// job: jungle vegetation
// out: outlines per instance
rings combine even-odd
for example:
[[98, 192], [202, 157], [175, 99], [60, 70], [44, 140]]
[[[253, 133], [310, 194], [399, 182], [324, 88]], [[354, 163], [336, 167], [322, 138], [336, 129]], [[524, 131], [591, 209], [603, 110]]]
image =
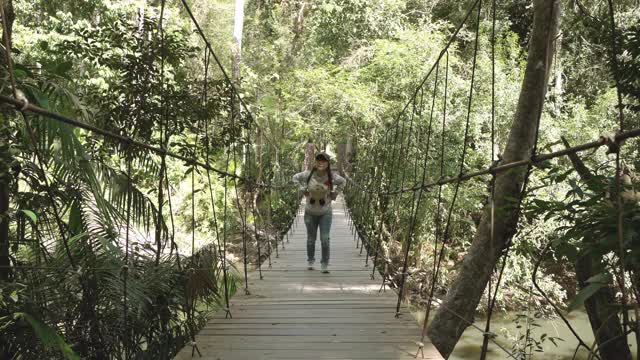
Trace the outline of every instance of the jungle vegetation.
[[[448, 97], [433, 109], [448, 108], [446, 135], [433, 137], [430, 147], [444, 151], [428, 155], [428, 167], [418, 168], [428, 149], [416, 134], [426, 134], [428, 116], [415, 117], [416, 133], [387, 140], [388, 130], [407, 119], [398, 117], [475, 1], [433, 0], [188, 0], [189, 5], [212, 48], [208, 50], [180, 0], [3, 0], [4, 26], [0, 57], [0, 95], [12, 96], [12, 77], [28, 102], [110, 132], [196, 159], [255, 182], [233, 181], [171, 158], [36, 115], [24, 116], [12, 106], [0, 104], [0, 356], [12, 359], [69, 358], [168, 358], [190, 341], [190, 333], [202, 326], [210, 314], [225, 306], [224, 265], [220, 255], [223, 234], [228, 237], [229, 294], [242, 288], [243, 241], [247, 241], [250, 266], [267, 260], [289, 226], [300, 196], [288, 188], [251, 186], [260, 183], [284, 185], [317, 148], [337, 154], [336, 168], [364, 187], [352, 188], [346, 197], [353, 205], [369, 196], [372, 201], [353, 211], [390, 267], [378, 270], [398, 286], [408, 237], [412, 237], [405, 296], [414, 306], [426, 307], [435, 261], [432, 249], [439, 233], [439, 200], [430, 192], [417, 204], [414, 228], [412, 194], [382, 197], [379, 190], [410, 184], [421, 177], [458, 176], [460, 152], [466, 148], [465, 170], [479, 170], [509, 151], [511, 133], [522, 104], [542, 103], [535, 147], [540, 154], [596, 140], [620, 129], [620, 112], [627, 130], [640, 127], [640, 4], [635, 0], [497, 0], [494, 25], [491, 2], [485, 0], [478, 17], [465, 22], [448, 50]], [[615, 153], [601, 149], [553, 159], [533, 167], [517, 215], [501, 240], [510, 245], [503, 272], [498, 272], [499, 247], [487, 265], [486, 280], [501, 278], [494, 311], [507, 313], [531, 310], [539, 318], [586, 309], [603, 359], [626, 359], [632, 350], [621, 331], [639, 334], [637, 305], [640, 294], [640, 141], [631, 138], [623, 144], [617, 178]], [[446, 296], [467, 290], [463, 266], [487, 221], [491, 176], [441, 188], [444, 207], [452, 203], [448, 238], [433, 298], [461, 307], [471, 317], [485, 315], [489, 292], [481, 285], [474, 300], [462, 306]], [[553, 23], [539, 47], [550, 60], [537, 94], [523, 94], [523, 83], [538, 36], [535, 20]], [[438, 344], [443, 353], [450, 353], [463, 329], [436, 313], [431, 329], [447, 337]], [[523, 359], [534, 357], [534, 348], [552, 353], [553, 344], [543, 338], [513, 340]], [[473, 76], [474, 96], [465, 137], [466, 113]], [[553, 17], [536, 16], [536, 9], [556, 7]], [[123, 272], [127, 272], [127, 310], [123, 311]], [[624, 227], [623, 258], [617, 233], [620, 218]], [[11, 43], [12, 75], [8, 70], [7, 43]], [[616, 198], [623, 198], [621, 219], [616, 208]], [[495, 145], [491, 141], [491, 119], [495, 119]], [[413, 146], [398, 150], [413, 135]]]

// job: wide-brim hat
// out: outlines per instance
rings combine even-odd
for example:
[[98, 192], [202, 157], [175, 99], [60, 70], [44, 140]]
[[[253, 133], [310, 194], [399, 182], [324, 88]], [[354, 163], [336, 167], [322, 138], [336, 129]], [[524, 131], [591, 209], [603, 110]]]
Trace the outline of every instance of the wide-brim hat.
[[316, 154], [315, 157], [316, 160], [324, 160], [328, 162], [330, 161], [331, 157], [325, 152], [320, 152]]

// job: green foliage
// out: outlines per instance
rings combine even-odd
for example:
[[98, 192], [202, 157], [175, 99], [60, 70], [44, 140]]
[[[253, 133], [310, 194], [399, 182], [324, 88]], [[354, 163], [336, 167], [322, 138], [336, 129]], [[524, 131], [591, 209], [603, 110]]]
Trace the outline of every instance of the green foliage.
[[314, 52], [320, 51], [322, 57], [332, 61], [337, 61], [370, 40], [394, 37], [404, 26], [403, 22], [405, 6], [405, 1], [387, 1], [373, 2], [362, 0], [332, 0], [323, 2], [312, 7], [313, 16], [308, 25]]
[[33, 329], [34, 333], [43, 344], [48, 347], [55, 348], [61, 351], [65, 359], [73, 360], [80, 359], [80, 358], [63, 339], [58, 333], [40, 321], [25, 313], [14, 313], [14, 321], [24, 320], [29, 323]]
[[[5, 358], [10, 358], [12, 353], [17, 357], [27, 358], [37, 353], [62, 354], [65, 359], [81, 359], [73, 350], [56, 329], [49, 326], [33, 315], [21, 311], [30, 310], [31, 305], [28, 297], [26, 285], [17, 283], [3, 283], [0, 289], [0, 328], [1, 332], [0, 339], [4, 345], [0, 353]], [[34, 348], [31, 342], [34, 336], [41, 345]]]
[[551, 343], [554, 347], [558, 347], [558, 342], [565, 341], [558, 337], [550, 336], [546, 333], [541, 334], [536, 338], [535, 333], [535, 329], [541, 327], [539, 323], [542, 319], [541, 313], [536, 313], [532, 316], [527, 312], [522, 314], [516, 314], [514, 321], [517, 330], [517, 334], [507, 334], [506, 336], [511, 338], [513, 342], [511, 351], [517, 360], [526, 360], [536, 358], [536, 355], [541, 354], [545, 352], [544, 347], [545, 343]]
[[625, 30], [621, 37], [621, 48], [624, 49], [619, 56], [620, 66], [619, 77], [622, 93], [627, 96], [629, 100], [626, 108], [635, 113], [640, 112], [640, 24], [635, 24]]
[[599, 274], [594, 276], [587, 280], [588, 285], [580, 290], [577, 294], [576, 297], [572, 300], [567, 309], [569, 313], [570, 312], [579, 308], [583, 306], [585, 301], [590, 297], [596, 293], [601, 288], [610, 286], [612, 281], [612, 277], [608, 274]]

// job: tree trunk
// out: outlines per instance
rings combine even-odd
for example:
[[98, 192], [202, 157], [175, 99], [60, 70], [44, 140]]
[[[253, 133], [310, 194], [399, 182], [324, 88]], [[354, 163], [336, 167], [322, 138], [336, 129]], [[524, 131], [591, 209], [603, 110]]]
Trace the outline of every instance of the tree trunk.
[[558, 36], [556, 41], [557, 47], [556, 45], [557, 52], [554, 59], [554, 88], [553, 92], [554, 102], [554, 113], [557, 117], [560, 115], [563, 107], [564, 91], [563, 73], [562, 52], [561, 54], [563, 36], [561, 32]]
[[[622, 328], [615, 304], [613, 290], [609, 287], [604, 287], [597, 291], [585, 301], [584, 305], [588, 315], [591, 327], [597, 342], [600, 356], [602, 360], [631, 360], [631, 354], [627, 338], [623, 334]], [[587, 252], [579, 255], [575, 265], [576, 275], [580, 290], [588, 285], [587, 280], [593, 276], [606, 271], [601, 259], [595, 258]], [[573, 165], [583, 182], [589, 185], [595, 178], [576, 153], [568, 155]], [[569, 149], [570, 143], [562, 136], [563, 144]], [[581, 248], [590, 245], [585, 242]]]
[[[0, 163], [2, 166], [0, 173], [0, 281], [5, 281], [9, 280], [11, 272], [10, 266], [9, 247], [9, 228], [10, 220], [8, 215], [10, 200], [11, 173], [9, 167], [11, 163], [11, 157], [7, 146], [3, 146], [0, 153]], [[12, 25], [15, 17], [13, 9], [12, 0], [0, 0], [4, 17], [7, 23], [7, 32], [2, 35], [2, 45], [11, 44]], [[9, 115], [6, 111], [0, 114], [0, 139], [3, 144], [10, 144]], [[4, 55], [0, 62], [8, 69], [8, 64], [4, 64], [6, 63]]]
[[[9, 237], [9, 222], [8, 214], [10, 197], [9, 190], [10, 183], [9, 185], [8, 172], [0, 181], [0, 261], [0, 281], [8, 281], [10, 277]], [[4, 115], [0, 115], [3, 117], [2, 122], [5, 123], [6, 119]], [[1, 154], [3, 159], [6, 159], [5, 154]], [[4, 126], [6, 124], [1, 124], [0, 126]]]
[[[445, 299], [428, 328], [429, 337], [444, 357], [448, 358], [466, 327], [473, 323], [476, 309], [497, 262], [502, 250], [515, 233], [517, 226], [519, 201], [527, 170], [524, 166], [497, 174], [496, 179], [494, 202], [500, 216], [496, 216], [494, 222], [494, 240], [492, 244], [490, 207], [485, 208], [480, 225], [456, 278], [453, 282]], [[503, 161], [507, 163], [530, 158], [534, 147], [539, 117], [543, 107], [551, 60], [553, 56], [553, 43], [560, 17], [561, 5], [559, 0], [534, 0], [534, 18], [532, 34], [523, 84], [508, 141], [503, 156]]]
[[[621, 323], [618, 315], [618, 311], [615, 305], [613, 292], [610, 287], [603, 287], [587, 299], [584, 303], [594, 335], [597, 341], [599, 354], [602, 360], [630, 360], [632, 359], [627, 339], [623, 334]], [[580, 290], [588, 285], [587, 280], [593, 276], [598, 274], [604, 272], [605, 268], [600, 259], [595, 259], [589, 254], [582, 254], [576, 261], [576, 274]]]
[[233, 50], [234, 56], [232, 74], [234, 79], [239, 86], [240, 82], [240, 74], [241, 54], [243, 34], [244, 16], [244, 0], [235, 0], [235, 8], [234, 25], [233, 36], [235, 43], [234, 52]]
[[345, 173], [351, 174], [352, 170], [352, 166], [354, 157], [353, 144], [352, 137], [347, 138], [347, 142], [345, 150]]
[[305, 146], [305, 156], [304, 161], [303, 170], [309, 170], [313, 168], [315, 161], [315, 146], [310, 139]]
[[285, 65], [290, 66], [294, 66], [294, 64], [296, 57], [299, 53], [302, 46], [303, 40], [302, 36], [304, 28], [305, 12], [307, 6], [305, 1], [302, 1], [299, 6], [300, 6], [293, 18], [292, 31], [294, 35], [291, 44], [290, 50], [287, 54], [285, 60]]
[[159, 174], [158, 189], [158, 211], [156, 221], [155, 235], [156, 245], [156, 254], [155, 263], [157, 267], [159, 264], [163, 246], [162, 245], [162, 235], [163, 213], [162, 209], [164, 204], [164, 183], [166, 167], [166, 162], [164, 158], [162, 158], [161, 163]]
[[[4, 47], [8, 39], [8, 41], [11, 46], [12, 38], [12, 26], [15, 19], [15, 14], [12, 0], [0, 0], [0, 4], [4, 7], [3, 8], [7, 23], [7, 31], [6, 35], [3, 31], [2, 44]], [[4, 63], [6, 61], [4, 57], [0, 60]]]
[[337, 155], [337, 169], [340, 174], [344, 174], [345, 165], [346, 157], [346, 142], [342, 142], [338, 144], [337, 145], [336, 151]]
[[256, 140], [255, 138], [256, 146], [255, 162], [256, 168], [256, 182], [260, 184], [263, 180], [264, 173], [263, 164], [263, 156], [264, 142], [265, 142], [264, 138], [265, 136], [261, 128], [256, 128]]

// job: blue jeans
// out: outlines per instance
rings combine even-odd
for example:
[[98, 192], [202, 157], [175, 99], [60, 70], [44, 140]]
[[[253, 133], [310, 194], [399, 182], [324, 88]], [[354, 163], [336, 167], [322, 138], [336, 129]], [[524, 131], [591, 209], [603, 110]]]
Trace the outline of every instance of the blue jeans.
[[332, 220], [332, 212], [331, 210], [322, 215], [312, 215], [305, 212], [304, 219], [307, 230], [307, 246], [308, 262], [315, 262], [315, 247], [318, 228], [320, 229], [321, 251], [321, 264], [328, 264], [330, 255], [330, 231]]

